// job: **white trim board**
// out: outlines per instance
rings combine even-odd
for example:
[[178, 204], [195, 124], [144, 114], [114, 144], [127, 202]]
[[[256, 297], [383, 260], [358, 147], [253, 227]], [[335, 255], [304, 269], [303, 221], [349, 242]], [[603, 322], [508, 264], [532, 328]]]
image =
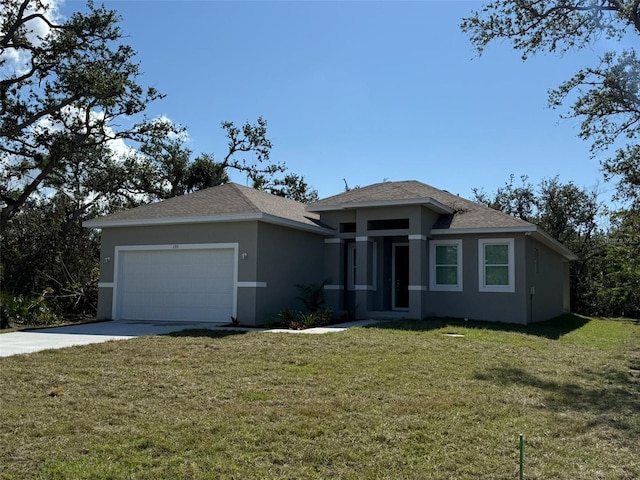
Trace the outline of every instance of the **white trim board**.
[[174, 217], [139, 219], [132, 219], [112, 220], [97, 218], [84, 222], [83, 226], [90, 228], [103, 228], [166, 225], [196, 224], [205, 223], [236, 222], [249, 221], [262, 221], [269, 223], [322, 234], [334, 235], [336, 230], [318, 225], [313, 225], [265, 213], [244, 213], [242, 214], [228, 214], [205, 216]]
[[267, 282], [256, 282], [242, 281], [238, 281], [236, 285], [240, 288], [266, 288], [267, 286]]

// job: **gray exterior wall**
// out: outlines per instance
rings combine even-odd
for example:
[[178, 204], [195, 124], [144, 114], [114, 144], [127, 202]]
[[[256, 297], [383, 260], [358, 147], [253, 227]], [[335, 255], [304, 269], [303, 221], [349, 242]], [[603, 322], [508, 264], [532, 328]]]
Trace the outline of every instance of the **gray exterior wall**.
[[[116, 246], [231, 243], [238, 246], [238, 282], [248, 282], [237, 289], [237, 317], [242, 324], [260, 325], [277, 319], [278, 312], [285, 308], [297, 310], [303, 309], [296, 284], [319, 284], [328, 279], [325, 291], [327, 302], [339, 316], [347, 308], [356, 308], [355, 313], [358, 318], [400, 316], [416, 318], [433, 317], [452, 317], [525, 324], [550, 319], [568, 310], [568, 265], [560, 254], [525, 233], [446, 235], [432, 234], [431, 227], [440, 215], [428, 208], [418, 205], [401, 207], [366, 208], [322, 213], [322, 221], [337, 231], [332, 237], [264, 222], [254, 221], [161, 226], [121, 227], [105, 228], [102, 233], [98, 318], [111, 318]], [[479, 240], [487, 238], [514, 238], [515, 292], [480, 292]], [[462, 240], [463, 291], [431, 291], [429, 284], [430, 264], [429, 243], [434, 240]], [[392, 246], [395, 242], [409, 244], [409, 308], [400, 312], [392, 312]], [[370, 220], [409, 218], [409, 228], [393, 230], [368, 230]], [[354, 245], [357, 264], [355, 288], [349, 289], [347, 283], [348, 245]], [[356, 232], [339, 233], [339, 224], [356, 222]]]
[[535, 322], [543, 321], [557, 316], [569, 310], [569, 304], [565, 305], [565, 291], [568, 295], [569, 289], [568, 281], [563, 267], [567, 265], [558, 254], [545, 245], [530, 237], [526, 237], [527, 284], [533, 288], [533, 293], [530, 289], [528, 301], [528, 322]]
[[[459, 292], [426, 291], [426, 302], [423, 309], [425, 316], [465, 318], [471, 319], [523, 324], [527, 324], [527, 305], [528, 289], [525, 259], [525, 236], [521, 234], [499, 234], [494, 235], [438, 235], [435, 239], [461, 239], [463, 243], [463, 290]], [[487, 238], [514, 238], [515, 286], [515, 292], [480, 292], [479, 250], [478, 240]]]
[[[337, 230], [341, 222], [356, 222], [356, 233], [338, 233], [324, 245], [325, 273], [333, 282], [326, 294], [334, 310], [356, 307], [356, 317], [395, 317], [402, 315], [413, 318], [436, 317], [452, 317], [523, 324], [550, 319], [568, 310], [568, 263], [560, 254], [523, 232], [513, 233], [443, 235], [430, 231], [439, 214], [426, 207], [414, 205], [395, 207], [361, 208], [356, 210], [321, 212], [322, 221]], [[479, 239], [514, 239], [514, 292], [489, 292], [480, 290]], [[430, 289], [430, 241], [447, 240], [462, 240], [463, 291], [436, 291]], [[392, 243], [407, 243], [409, 247], [409, 310], [394, 313], [391, 297]], [[349, 242], [355, 242], [357, 255], [356, 282], [361, 287], [355, 290], [347, 288], [346, 261]], [[400, 230], [368, 230], [369, 220], [409, 218], [409, 228]], [[537, 263], [534, 265], [534, 251], [537, 251]], [[378, 245], [374, 251], [372, 244]]]
[[[106, 228], [102, 231], [100, 284], [110, 284], [114, 282], [115, 246], [234, 243], [238, 245], [238, 282], [266, 283], [266, 287], [260, 286], [242, 286], [237, 289], [237, 318], [242, 325], [260, 325], [284, 308], [301, 308], [296, 299], [298, 294], [295, 284], [319, 283], [323, 281], [322, 253], [324, 236], [257, 221], [242, 222]], [[105, 320], [112, 317], [113, 288], [101, 286], [99, 290], [98, 317]]]
[[[101, 234], [101, 243], [100, 284], [108, 284], [114, 282], [114, 267], [116, 262], [115, 251], [115, 246], [152, 245], [194, 244], [227, 243], [238, 243], [238, 254], [247, 253], [247, 260], [238, 260], [238, 281], [256, 282], [257, 267], [256, 263], [257, 239], [257, 222], [251, 222], [170, 225], [104, 228]], [[255, 295], [252, 288], [238, 288], [237, 297], [237, 318], [255, 318]], [[112, 319], [112, 312], [113, 288], [100, 286], [98, 302], [98, 319]], [[111, 261], [106, 263], [105, 259], [110, 257]]]
[[[283, 309], [303, 310], [303, 305], [297, 297], [301, 294], [296, 285], [320, 284], [324, 281], [323, 260], [324, 236], [317, 234], [267, 223], [259, 222], [257, 232], [258, 239], [257, 252], [257, 281], [267, 282], [267, 287], [255, 289], [256, 298], [255, 319], [256, 324], [261, 325], [277, 318], [277, 314]], [[245, 319], [239, 317], [239, 321], [244, 324], [250, 323], [250, 318]]]

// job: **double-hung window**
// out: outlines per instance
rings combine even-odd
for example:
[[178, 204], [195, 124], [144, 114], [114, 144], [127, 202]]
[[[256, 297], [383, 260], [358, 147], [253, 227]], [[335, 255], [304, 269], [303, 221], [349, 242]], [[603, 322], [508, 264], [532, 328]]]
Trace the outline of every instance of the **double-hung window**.
[[462, 240], [434, 240], [430, 242], [430, 289], [433, 291], [463, 291], [462, 270]]
[[504, 239], [483, 239], [479, 240], [479, 290], [482, 292], [515, 292], [514, 239], [510, 238]]

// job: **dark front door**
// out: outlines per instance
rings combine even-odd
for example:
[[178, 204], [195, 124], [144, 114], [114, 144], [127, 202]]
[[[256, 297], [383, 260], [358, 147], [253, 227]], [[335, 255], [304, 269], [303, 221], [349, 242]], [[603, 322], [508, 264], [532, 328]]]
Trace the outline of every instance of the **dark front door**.
[[409, 292], [408, 288], [409, 284], [409, 246], [404, 244], [395, 244], [393, 247], [393, 273], [394, 288], [393, 309], [407, 309], [409, 306]]

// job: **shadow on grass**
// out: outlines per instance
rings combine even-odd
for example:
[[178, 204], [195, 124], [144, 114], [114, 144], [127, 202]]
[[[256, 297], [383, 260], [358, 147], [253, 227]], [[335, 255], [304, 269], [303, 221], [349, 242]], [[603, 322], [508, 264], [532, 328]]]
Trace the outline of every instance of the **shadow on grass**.
[[422, 320], [408, 319], [392, 320], [374, 325], [369, 328], [375, 328], [418, 331], [427, 331], [440, 329], [461, 327], [468, 328], [523, 333], [551, 339], [557, 339], [587, 324], [590, 319], [574, 314], [564, 314], [552, 320], [526, 325], [521, 325], [493, 322], [470, 320], [455, 318], [427, 318]]
[[[634, 366], [632, 361], [628, 369], [623, 368], [615, 369], [609, 368], [602, 372], [584, 371], [575, 378], [576, 382], [563, 382], [543, 379], [521, 368], [503, 366], [486, 370], [473, 375], [476, 380], [488, 381], [500, 386], [520, 385], [538, 389], [545, 394], [544, 407], [560, 411], [568, 409], [592, 413], [596, 417], [585, 425], [588, 428], [604, 426], [623, 431], [637, 438], [640, 433], [640, 425], [637, 420], [637, 416], [640, 411], [640, 384], [629, 371]], [[582, 381], [585, 385], [577, 384]]]
[[188, 329], [167, 333], [166, 336], [175, 337], [204, 337], [216, 339], [221, 338], [249, 333], [249, 330], [229, 329], [209, 329], [204, 328], [200, 329]]

